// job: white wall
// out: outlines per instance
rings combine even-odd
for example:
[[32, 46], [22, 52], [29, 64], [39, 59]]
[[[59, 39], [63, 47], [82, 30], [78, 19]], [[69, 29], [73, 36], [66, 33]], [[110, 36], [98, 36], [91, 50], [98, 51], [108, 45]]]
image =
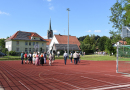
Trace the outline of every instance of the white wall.
[[54, 35], [49, 46], [49, 52], [51, 50], [54, 43], [56, 44], [60, 44], [59, 43], [56, 38]]
[[7, 48], [10, 52], [12, 49], [12, 41], [8, 41], [6, 42], [5, 43], [5, 48]]
[[[21, 51], [25, 52], [25, 48], [28, 48], [28, 51], [30, 47], [31, 49], [31, 53], [33, 51], [34, 45], [33, 47], [33, 42], [35, 42], [36, 45], [36, 42], [38, 42], [39, 48], [39, 52], [40, 50], [41, 46], [43, 50], [44, 49], [45, 52], [46, 50], [46, 42], [42, 41], [28, 41], [16, 40], [12, 40], [14, 41], [8, 41], [4, 43], [6, 44], [5, 47], [10, 49], [8, 50], [11, 51], [12, 50], [17, 52], [16, 49], [19, 48], [19, 52], [23, 52]], [[25, 42], [32, 42], [31, 43], [31, 44], [30, 46], [29, 43], [28, 44], [28, 45], [25, 45]], [[19, 41], [19, 45], [17, 45], [16, 41]], [[42, 43], [44, 43], [44, 46], [42, 46]]]

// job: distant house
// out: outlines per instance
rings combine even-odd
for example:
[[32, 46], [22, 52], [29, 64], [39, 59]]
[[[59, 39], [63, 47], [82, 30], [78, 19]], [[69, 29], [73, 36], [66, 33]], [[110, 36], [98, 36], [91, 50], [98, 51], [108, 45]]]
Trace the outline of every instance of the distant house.
[[[68, 38], [68, 36], [66, 35], [62, 35], [58, 34], [60, 35], [54, 35], [50, 43], [48, 50], [49, 52], [52, 51], [65, 50], [67, 50]], [[69, 50], [80, 50], [80, 46], [79, 48], [80, 44], [80, 43], [76, 37], [77, 36], [69, 36]]]
[[21, 31], [17, 31], [16, 33], [9, 38], [5, 40], [5, 48], [8, 48], [10, 52], [12, 50], [18, 52], [23, 52], [21, 51], [26, 52], [32, 52], [37, 51], [35, 52], [42, 51], [42, 52], [46, 51], [46, 45], [47, 41], [39, 35], [37, 33], [33, 32], [27, 32]]
[[112, 45], [116, 47], [118, 45], [127, 45], [127, 42], [125, 41], [119, 40], [121, 41], [119, 41], [116, 43]]

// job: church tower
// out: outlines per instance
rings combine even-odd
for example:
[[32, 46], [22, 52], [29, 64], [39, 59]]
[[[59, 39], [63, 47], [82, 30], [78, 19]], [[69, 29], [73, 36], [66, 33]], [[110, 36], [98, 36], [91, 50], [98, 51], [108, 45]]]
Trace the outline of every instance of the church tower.
[[47, 39], [52, 39], [53, 35], [53, 31], [51, 27], [51, 20], [50, 18], [49, 29], [47, 32]]

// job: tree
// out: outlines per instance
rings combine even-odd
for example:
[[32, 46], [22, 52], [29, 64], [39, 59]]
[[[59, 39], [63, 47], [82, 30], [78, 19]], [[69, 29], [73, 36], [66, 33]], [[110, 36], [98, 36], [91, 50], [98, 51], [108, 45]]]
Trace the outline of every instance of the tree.
[[86, 37], [87, 36], [82, 36], [78, 38], [79, 41], [83, 41]]
[[116, 29], [117, 29], [117, 33], [120, 33], [122, 28], [123, 20], [123, 14], [124, 8], [122, 4], [124, 3], [120, 2], [118, 1], [120, 0], [117, 0], [115, 4], [112, 6], [110, 10], [111, 10], [111, 14], [112, 14], [109, 18], [111, 19], [109, 19], [113, 24], [113, 26], [112, 27]]
[[115, 43], [122, 39], [121, 36], [121, 34], [117, 34], [116, 32], [112, 31], [108, 32], [113, 36], [109, 37], [111, 38], [111, 42], [114, 43]]
[[124, 18], [123, 23], [124, 21], [124, 26], [129, 26], [130, 28], [130, 0], [124, 0], [124, 9], [125, 13], [124, 14]]
[[83, 39], [84, 44], [90, 44], [90, 38], [88, 34], [84, 40]]
[[0, 39], [0, 44], [1, 48], [5, 48], [5, 39]]
[[112, 43], [110, 39], [107, 39], [105, 46], [106, 49], [111, 56], [113, 49]]
[[3, 48], [2, 51], [2, 53], [7, 54], [8, 50], [7, 48]]
[[110, 10], [111, 10], [111, 14], [112, 14], [109, 18], [111, 19], [109, 19], [111, 23], [112, 21], [113, 25], [112, 27], [116, 30], [110, 30], [110, 32], [109, 33], [111, 34], [113, 41], [112, 39], [112, 43], [114, 43], [118, 41], [120, 40], [118, 39], [122, 39], [121, 38], [120, 34], [121, 36], [122, 26], [126, 26], [130, 27], [130, 3], [129, 5], [130, 1], [130, 0], [117, 0], [115, 4], [112, 6]]
[[102, 51], [106, 50], [105, 49], [105, 45], [108, 38], [109, 37], [104, 36], [102, 37], [101, 37], [99, 41], [98, 48]]
[[127, 43], [127, 45], [130, 45], [130, 37], [126, 37], [125, 39]]

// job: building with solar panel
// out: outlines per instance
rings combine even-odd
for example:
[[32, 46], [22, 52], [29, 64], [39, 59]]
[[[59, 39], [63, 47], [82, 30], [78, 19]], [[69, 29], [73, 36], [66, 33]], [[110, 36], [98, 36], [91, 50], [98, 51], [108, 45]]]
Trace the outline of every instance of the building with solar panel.
[[39, 35], [37, 33], [33, 32], [18, 31], [16, 33], [9, 38], [5, 40], [5, 48], [6, 48], [10, 51], [23, 52], [21, 51], [29, 53], [30, 52], [35, 52], [33, 51], [38, 52], [46, 52], [46, 45], [47, 41]]

